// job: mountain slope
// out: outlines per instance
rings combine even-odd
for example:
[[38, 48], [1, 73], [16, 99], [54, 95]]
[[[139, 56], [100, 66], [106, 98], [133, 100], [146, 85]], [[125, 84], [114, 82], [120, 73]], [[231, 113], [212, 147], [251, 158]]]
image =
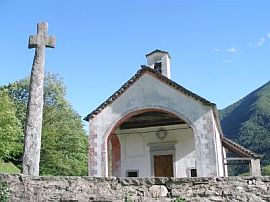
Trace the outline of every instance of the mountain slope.
[[259, 154], [263, 155], [262, 162], [264, 164], [270, 164], [270, 81], [265, 84], [245, 97], [233, 104], [220, 111], [220, 115], [221, 123], [224, 135], [229, 138], [235, 141], [249, 149]]

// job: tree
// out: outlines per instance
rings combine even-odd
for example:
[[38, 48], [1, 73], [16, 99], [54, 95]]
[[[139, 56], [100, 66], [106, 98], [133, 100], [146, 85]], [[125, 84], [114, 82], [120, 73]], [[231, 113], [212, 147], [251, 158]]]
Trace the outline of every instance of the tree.
[[10, 158], [15, 155], [15, 156], [22, 152], [22, 130], [20, 121], [17, 119], [16, 115], [16, 111], [13, 104], [12, 100], [9, 96], [8, 92], [5, 90], [1, 89], [0, 92], [0, 159], [6, 159]]
[[268, 165], [262, 168], [262, 175], [266, 176], [270, 176], [270, 165]]
[[[65, 98], [66, 90], [62, 81], [57, 75], [50, 73], [46, 73], [44, 84], [44, 106], [43, 117], [42, 140], [41, 151], [40, 174], [43, 175], [87, 175], [87, 137], [84, 130], [80, 116], [74, 111], [69, 103]], [[3, 87], [1, 88], [7, 90], [15, 104], [16, 114], [21, 123], [21, 130], [23, 130], [25, 124], [27, 100], [28, 100], [28, 93], [29, 79], [27, 78]], [[18, 161], [22, 153], [15, 157]]]
[[233, 104], [220, 111], [221, 123], [224, 135], [230, 138], [248, 149], [261, 155], [262, 159], [261, 160], [262, 166], [270, 165], [270, 81], [265, 84], [259, 88], [249, 94], [240, 100]]
[[54, 174], [55, 175], [87, 175], [87, 138], [84, 131], [80, 116], [74, 111], [68, 102], [64, 99], [65, 89], [61, 80], [53, 74], [47, 74], [45, 82], [45, 102], [43, 120], [42, 142], [41, 155], [41, 174], [48, 175]]
[[87, 175], [87, 139], [83, 130], [83, 127], [81, 123], [80, 118], [71, 108], [68, 104], [66, 104], [58, 108], [47, 106], [43, 109], [45, 110], [44, 117], [42, 137], [41, 162], [40, 166], [41, 168], [41, 174], [48, 175]]
[[13, 102], [15, 109], [16, 116], [19, 120], [21, 122], [21, 126], [24, 130], [25, 125], [26, 115], [26, 111], [28, 98], [29, 86], [29, 78], [26, 78], [4, 86], [0, 87], [0, 89], [7, 91], [9, 95]]

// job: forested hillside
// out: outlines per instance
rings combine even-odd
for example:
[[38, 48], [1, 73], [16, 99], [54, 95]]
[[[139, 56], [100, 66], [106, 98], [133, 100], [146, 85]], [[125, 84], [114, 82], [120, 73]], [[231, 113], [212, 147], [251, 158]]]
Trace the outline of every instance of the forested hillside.
[[[40, 175], [87, 175], [87, 139], [80, 116], [74, 110], [65, 97], [66, 91], [65, 87], [61, 79], [57, 76], [53, 74], [47, 73], [45, 77], [44, 88], [44, 104], [41, 153], [40, 170]], [[23, 133], [26, 116], [26, 109], [28, 97], [28, 93], [29, 79], [24, 79], [19, 81], [0, 87], [0, 162], [11, 162], [18, 167], [20, 167], [23, 148]]]
[[264, 85], [256, 90], [252, 92], [242, 99], [220, 111], [220, 116], [222, 128], [225, 136], [233, 140], [247, 148], [257, 153], [262, 155], [262, 164], [266, 165], [270, 164], [270, 81]]

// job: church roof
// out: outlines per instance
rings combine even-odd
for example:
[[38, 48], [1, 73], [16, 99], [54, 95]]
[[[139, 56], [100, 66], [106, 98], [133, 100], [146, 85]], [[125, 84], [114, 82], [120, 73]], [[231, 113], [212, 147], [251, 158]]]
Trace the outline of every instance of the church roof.
[[227, 138], [223, 136], [222, 139], [222, 144], [225, 148], [234, 153], [242, 157], [255, 158], [255, 159], [262, 158], [259, 155], [249, 150], [238, 144]]
[[206, 105], [212, 106], [216, 105], [196, 94], [192, 92], [163, 75], [159, 72], [154, 69], [151, 68], [144, 65], [142, 65], [140, 70], [138, 70], [136, 74], [132, 77], [123, 85], [113, 94], [104, 102], [98, 107], [84, 118], [84, 120], [88, 121], [96, 115], [100, 113], [106, 106], [111, 104], [112, 103], [120, 96], [131, 86], [145, 73], [149, 73], [164, 83], [170, 86], [180, 92], [196, 100], [197, 100]]

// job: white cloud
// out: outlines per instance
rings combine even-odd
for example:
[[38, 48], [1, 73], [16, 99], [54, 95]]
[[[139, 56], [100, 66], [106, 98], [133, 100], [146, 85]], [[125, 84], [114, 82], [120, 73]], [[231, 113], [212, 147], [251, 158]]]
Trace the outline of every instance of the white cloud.
[[227, 63], [231, 63], [232, 61], [228, 59], [225, 59], [224, 62]]
[[266, 34], [266, 35], [262, 37], [260, 37], [258, 41], [257, 42], [257, 43], [250, 44], [249, 46], [255, 48], [256, 48], [260, 47], [266, 43], [269, 38], [270, 41], [270, 32], [269, 32], [267, 33]]
[[239, 50], [233, 47], [226, 50], [229, 54], [230, 53], [234, 54], [238, 52]]
[[266, 42], [266, 38], [263, 37], [262, 36], [256, 44], [256, 47], [260, 47], [261, 46]]

